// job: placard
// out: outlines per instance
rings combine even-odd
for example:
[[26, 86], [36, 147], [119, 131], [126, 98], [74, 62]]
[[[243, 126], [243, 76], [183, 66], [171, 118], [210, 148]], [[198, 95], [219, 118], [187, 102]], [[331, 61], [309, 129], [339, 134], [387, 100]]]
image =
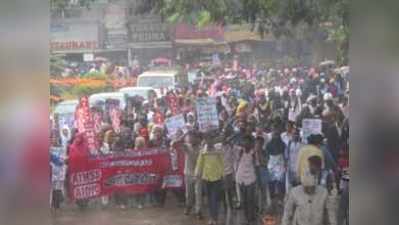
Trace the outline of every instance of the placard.
[[175, 116], [167, 118], [165, 122], [168, 131], [168, 135], [171, 139], [171, 137], [175, 136], [175, 135], [179, 129], [183, 129], [185, 127], [185, 123], [184, 116], [181, 114]]
[[197, 99], [196, 104], [196, 109], [198, 117], [197, 120], [198, 120], [199, 130], [202, 132], [210, 131], [211, 130], [215, 130], [219, 128], [219, 122], [217, 109], [216, 104], [216, 98], [212, 97], [208, 97], [206, 98], [201, 98]]
[[93, 154], [97, 154], [98, 152], [98, 148], [96, 139], [94, 123], [92, 115], [90, 111], [89, 104], [89, 100], [87, 96], [83, 96], [80, 100], [79, 104], [76, 109], [75, 116], [76, 126], [78, 130], [79, 133], [84, 133], [88, 143], [89, 151]]
[[302, 139], [306, 141], [308, 137], [312, 134], [322, 134], [322, 123], [321, 119], [303, 119], [302, 122]]

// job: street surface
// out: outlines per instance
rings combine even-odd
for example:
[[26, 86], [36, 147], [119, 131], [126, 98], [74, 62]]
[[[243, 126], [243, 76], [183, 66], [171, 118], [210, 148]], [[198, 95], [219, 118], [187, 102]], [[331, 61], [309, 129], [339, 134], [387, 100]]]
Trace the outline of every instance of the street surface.
[[[60, 210], [53, 214], [53, 221], [52, 225], [85, 225], [89, 224], [98, 225], [206, 225], [208, 221], [207, 212], [204, 212], [205, 215], [203, 220], [197, 220], [194, 215], [186, 216], [183, 214], [184, 208], [178, 207], [174, 198], [168, 198], [165, 207], [163, 208], [148, 207], [141, 209], [134, 208], [120, 209], [116, 207], [112, 207], [105, 209], [101, 209], [101, 207], [90, 205], [86, 210], [79, 210], [74, 204], [67, 206], [65, 206]], [[224, 224], [239, 225], [242, 217], [241, 212], [233, 212], [233, 216], [229, 219], [230, 223], [226, 223], [225, 219], [223, 206], [221, 207], [219, 225]]]

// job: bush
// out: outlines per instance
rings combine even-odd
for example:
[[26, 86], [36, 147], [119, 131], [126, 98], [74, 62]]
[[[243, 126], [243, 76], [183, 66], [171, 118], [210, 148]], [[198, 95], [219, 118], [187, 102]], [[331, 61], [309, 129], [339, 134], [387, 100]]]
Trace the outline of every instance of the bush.
[[92, 87], [83, 85], [79, 85], [72, 88], [71, 93], [77, 96], [90, 95], [95, 93], [102, 92], [106, 91], [106, 86]]
[[90, 72], [88, 73], [84, 75], [83, 74], [83, 78], [88, 78], [92, 79], [105, 80], [107, 79], [107, 75], [101, 72]]

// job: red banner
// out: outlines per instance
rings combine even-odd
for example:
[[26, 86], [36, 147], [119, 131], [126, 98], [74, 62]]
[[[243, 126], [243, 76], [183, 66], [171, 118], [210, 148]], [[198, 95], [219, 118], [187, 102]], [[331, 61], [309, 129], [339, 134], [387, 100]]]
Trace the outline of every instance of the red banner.
[[80, 199], [88, 199], [111, 194], [115, 192], [132, 193], [145, 193], [154, 191], [163, 188], [184, 188], [183, 179], [184, 155], [179, 149], [174, 156], [170, 151], [159, 149], [148, 149], [139, 151], [131, 150], [121, 153], [114, 153], [109, 155], [93, 156], [81, 153], [85, 151], [81, 149], [72, 149], [70, 154], [69, 167], [69, 189], [70, 197], [75, 200]]
[[95, 130], [93, 118], [90, 111], [89, 105], [89, 101], [87, 96], [83, 96], [80, 100], [79, 104], [75, 112], [75, 119], [77, 127], [79, 133], [84, 133], [87, 140], [88, 146], [89, 149], [92, 154], [97, 154], [97, 148], [98, 150], [97, 144], [98, 144], [96, 140]]

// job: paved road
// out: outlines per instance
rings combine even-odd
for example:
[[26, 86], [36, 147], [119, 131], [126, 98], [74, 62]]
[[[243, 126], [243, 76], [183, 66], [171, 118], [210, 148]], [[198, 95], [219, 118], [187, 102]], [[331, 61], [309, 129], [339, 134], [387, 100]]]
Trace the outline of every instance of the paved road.
[[[183, 213], [183, 208], [177, 206], [177, 202], [169, 198], [164, 208], [154, 208], [150, 207], [142, 209], [133, 208], [121, 209], [114, 207], [103, 209], [91, 205], [88, 209], [80, 210], [76, 207], [71, 205], [60, 210], [53, 214], [53, 221], [52, 225], [203, 225], [207, 224], [207, 216], [202, 220], [198, 220], [192, 216], [185, 216]], [[242, 213], [239, 211], [234, 211], [226, 222], [225, 216], [219, 220], [218, 225], [242, 225]], [[225, 214], [222, 208], [221, 214]]]

